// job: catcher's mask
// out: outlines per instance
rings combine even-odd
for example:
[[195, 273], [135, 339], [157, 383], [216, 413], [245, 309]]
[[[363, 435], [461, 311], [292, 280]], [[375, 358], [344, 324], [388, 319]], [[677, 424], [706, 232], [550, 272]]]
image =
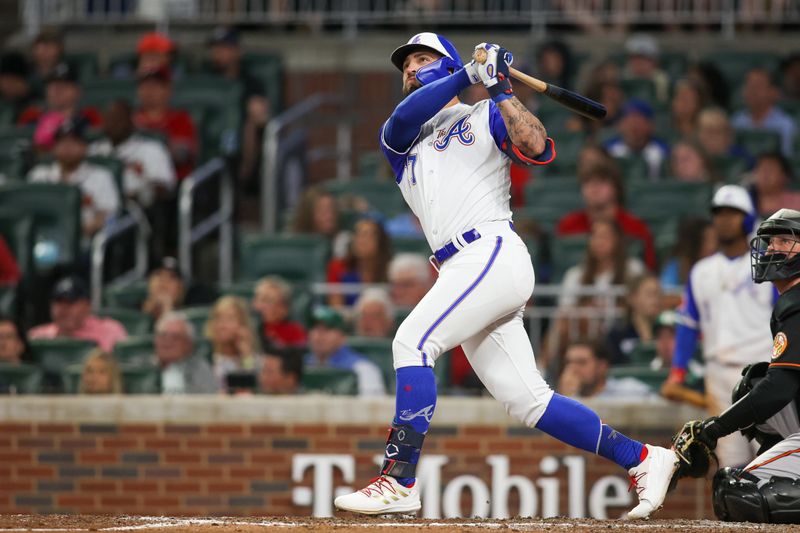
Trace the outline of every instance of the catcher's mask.
[[754, 282], [759, 283], [766, 281], [786, 280], [800, 276], [800, 211], [789, 209], [781, 209], [759, 225], [756, 236], [750, 242], [751, 256], [751, 274]]

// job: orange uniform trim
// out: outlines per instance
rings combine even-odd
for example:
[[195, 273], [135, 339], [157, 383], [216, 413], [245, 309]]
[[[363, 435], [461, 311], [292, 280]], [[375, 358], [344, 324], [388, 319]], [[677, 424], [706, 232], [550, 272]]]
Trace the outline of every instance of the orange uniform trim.
[[772, 367], [773, 366], [779, 366], [796, 367], [800, 368], [800, 364], [792, 363], [772, 363], [768, 366]]
[[777, 460], [796, 453], [800, 453], [800, 447], [799, 449], [791, 450], [774, 457], [763, 462], [746, 469], [746, 471], [751, 471], [768, 464]]

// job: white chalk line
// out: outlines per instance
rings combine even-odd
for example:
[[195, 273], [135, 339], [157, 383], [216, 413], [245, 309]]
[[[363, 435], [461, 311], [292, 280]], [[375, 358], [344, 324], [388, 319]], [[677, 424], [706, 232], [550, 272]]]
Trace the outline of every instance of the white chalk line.
[[[290, 528], [295, 527], [314, 527], [314, 522], [264, 521], [231, 521], [216, 519], [179, 519], [164, 521], [163, 517], [137, 517], [137, 519], [150, 523], [125, 526], [116, 526], [87, 529], [88, 528], [32, 528], [0, 529], [0, 533], [37, 532], [131, 531], [137, 531], [164, 528], [173, 528], [189, 526], [219, 525], [225, 526], [276, 527]], [[331, 528], [357, 527], [364, 528], [392, 527], [397, 528], [412, 528], [426, 527], [443, 528], [448, 527], [463, 528], [470, 527], [488, 529], [498, 529], [505, 528], [522, 531], [545, 528], [571, 528], [591, 525], [578, 522], [555, 522], [549, 521], [533, 522], [417, 522], [410, 520], [406, 522], [399, 521], [352, 523], [323, 522], [325, 526]], [[726, 527], [744, 530], [753, 529], [761, 529], [761, 525], [745, 523], [726, 523], [706, 521], [691, 524], [681, 523], [681, 529], [706, 529], [710, 527]], [[668, 523], [660, 522], [659, 524], [618, 520], [602, 524], [604, 529], [619, 529], [630, 528], [643, 530], [669, 527]]]

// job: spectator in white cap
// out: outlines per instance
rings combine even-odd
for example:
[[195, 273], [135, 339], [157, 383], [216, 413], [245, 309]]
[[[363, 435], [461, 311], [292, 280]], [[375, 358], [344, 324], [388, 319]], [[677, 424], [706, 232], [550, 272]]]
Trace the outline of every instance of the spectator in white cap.
[[622, 76], [627, 79], [644, 79], [651, 80], [654, 84], [656, 92], [655, 96], [658, 102], [668, 102], [670, 81], [668, 76], [659, 66], [659, 58], [660, 52], [658, 43], [653, 36], [646, 34], [634, 34], [625, 42], [626, 61]]
[[364, 291], [355, 304], [355, 335], [365, 337], [390, 338], [395, 329], [394, 308], [387, 290], [377, 288], [371, 288]]

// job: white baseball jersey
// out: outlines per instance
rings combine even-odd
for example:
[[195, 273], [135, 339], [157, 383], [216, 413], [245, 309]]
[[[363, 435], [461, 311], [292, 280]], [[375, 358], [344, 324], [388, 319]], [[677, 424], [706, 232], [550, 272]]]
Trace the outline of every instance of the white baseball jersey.
[[[459, 104], [443, 109], [423, 125], [417, 139], [406, 152], [400, 153], [388, 146], [381, 131], [381, 146], [394, 171], [398, 185], [407, 203], [420, 221], [423, 232], [432, 250], [436, 250], [466, 231], [486, 222], [511, 220], [509, 168], [512, 160], [500, 148], [507, 140], [507, 131], [501, 115], [494, 103], [488, 99], [471, 106]], [[533, 163], [546, 164], [553, 156], [552, 142], [548, 140], [548, 147], [537, 160], [526, 160]]]
[[730, 259], [720, 252], [699, 261], [691, 270], [686, 290], [683, 315], [686, 325], [698, 329], [702, 335], [703, 351], [705, 358], [724, 364], [743, 366], [747, 364], [765, 360], [772, 351], [772, 336], [769, 328], [770, 318], [776, 293], [770, 283], [756, 284], [752, 281], [749, 253]]
[[93, 221], [98, 211], [103, 213], [110, 218], [120, 210], [120, 194], [112, 174], [105, 168], [85, 162], [81, 163], [74, 172], [64, 179], [58, 162], [47, 164], [41, 164], [34, 167], [28, 175], [28, 181], [32, 182], [55, 183], [66, 183], [79, 186], [83, 197], [81, 216], [84, 225]]
[[155, 186], [160, 185], [169, 191], [175, 187], [176, 181], [175, 170], [166, 147], [161, 142], [134, 134], [117, 146], [113, 146], [107, 138], [91, 144], [89, 148], [89, 154], [118, 157], [126, 164], [124, 175], [124, 192], [127, 197], [135, 198], [143, 207], [148, 207], [153, 204], [155, 197]]

